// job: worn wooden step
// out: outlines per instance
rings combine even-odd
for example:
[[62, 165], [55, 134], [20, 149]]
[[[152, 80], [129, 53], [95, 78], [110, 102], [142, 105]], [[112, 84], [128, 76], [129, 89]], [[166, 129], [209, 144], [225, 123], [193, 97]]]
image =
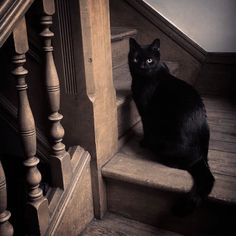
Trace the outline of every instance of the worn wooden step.
[[[209, 197], [203, 206], [198, 209], [191, 215], [186, 218], [180, 218], [173, 215], [171, 209], [177, 198], [189, 191], [192, 185], [192, 180], [189, 174], [185, 171], [167, 167], [156, 162], [152, 154], [145, 149], [139, 147], [139, 143], [142, 133], [141, 125], [136, 125], [133, 138], [124, 146], [120, 150], [103, 168], [102, 172], [107, 182], [108, 204], [109, 210], [143, 222], [147, 223], [185, 234], [190, 234], [194, 233], [194, 235], [209, 234], [231, 235], [236, 233], [234, 225], [234, 220], [236, 216], [236, 166], [236, 144], [232, 135], [233, 129], [222, 130], [228, 124], [219, 121], [217, 126], [219, 129], [216, 134], [215, 127], [210, 122], [211, 137], [209, 155], [209, 163], [216, 180], [214, 187]], [[224, 105], [228, 110], [227, 101], [222, 101], [218, 103], [214, 103], [215, 98], [204, 98], [206, 105], [207, 111], [212, 110], [214, 104], [214, 109], [223, 109]], [[227, 111], [234, 112], [234, 108]], [[209, 120], [213, 116], [209, 114]]]
[[128, 219], [121, 216], [109, 213], [107, 213], [105, 217], [101, 220], [93, 220], [91, 223], [81, 235], [82, 236], [136, 236], [176, 236], [181, 234], [174, 233], [169, 231], [162, 230], [152, 226]]

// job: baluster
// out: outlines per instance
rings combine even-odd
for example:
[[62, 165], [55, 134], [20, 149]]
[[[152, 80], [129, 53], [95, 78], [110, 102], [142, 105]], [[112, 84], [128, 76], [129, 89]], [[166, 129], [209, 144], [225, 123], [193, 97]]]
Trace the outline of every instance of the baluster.
[[70, 161], [70, 155], [65, 150], [65, 146], [62, 142], [64, 135], [64, 129], [60, 122], [63, 117], [59, 112], [60, 106], [60, 89], [59, 80], [53, 57], [52, 37], [54, 36], [53, 32], [49, 29], [52, 24], [52, 16], [55, 12], [55, 6], [53, 0], [42, 0], [43, 8], [43, 15], [41, 19], [41, 24], [43, 29], [40, 35], [43, 39], [43, 48], [45, 55], [45, 73], [46, 85], [48, 97], [49, 104], [50, 114], [48, 118], [51, 124], [50, 136], [52, 145], [51, 163], [52, 181], [54, 186], [59, 187], [63, 189], [69, 184], [72, 174], [72, 169]]
[[11, 213], [5, 209], [7, 209], [7, 190], [6, 186], [5, 175], [1, 162], [0, 163], [0, 235], [3, 236], [9, 236], [13, 235], [13, 231], [14, 231], [12, 226], [8, 221], [11, 215]]
[[18, 119], [19, 131], [22, 141], [23, 148], [25, 156], [25, 159], [23, 163], [26, 169], [26, 176], [27, 192], [28, 200], [26, 208], [26, 217], [27, 233], [34, 234], [44, 234], [48, 226], [49, 218], [48, 201], [43, 195], [42, 191], [39, 186], [41, 179], [41, 174], [37, 167], [39, 160], [36, 156], [36, 136], [35, 125], [33, 115], [30, 106], [27, 94], [27, 86], [25, 78], [28, 72], [24, 67], [26, 61], [25, 54], [28, 50], [28, 44], [25, 20], [24, 17], [13, 31], [13, 37], [15, 54], [12, 61], [14, 66], [12, 73], [16, 80], [16, 85], [18, 97]]

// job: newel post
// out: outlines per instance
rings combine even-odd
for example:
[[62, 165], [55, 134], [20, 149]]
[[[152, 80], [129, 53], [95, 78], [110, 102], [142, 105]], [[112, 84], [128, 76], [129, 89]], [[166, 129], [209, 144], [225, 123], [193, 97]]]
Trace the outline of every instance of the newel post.
[[[101, 171], [102, 167], [114, 154], [117, 150], [118, 135], [116, 95], [113, 82], [112, 69], [111, 40], [109, 9], [109, 0], [78, 0], [78, 7], [79, 11], [78, 15], [80, 24], [77, 30], [80, 30], [78, 38], [81, 40], [81, 49], [76, 49], [80, 59], [78, 63], [82, 64], [80, 74], [78, 77], [80, 80], [80, 86], [82, 86], [79, 102], [80, 104], [77, 109], [83, 108], [79, 113], [83, 112], [83, 117], [78, 125], [81, 143], [92, 156], [91, 162], [93, 194], [95, 214], [96, 218], [102, 218], [107, 209], [106, 188], [106, 184], [103, 179]], [[86, 132], [85, 138], [82, 136]]]
[[27, 33], [26, 29], [25, 18], [22, 18], [17, 25], [13, 31], [13, 35], [14, 49], [15, 53], [12, 61], [14, 68], [12, 73], [16, 80], [16, 85], [18, 97], [18, 119], [19, 133], [21, 137], [24, 152], [25, 156], [24, 164], [26, 171], [26, 175], [27, 195], [28, 199], [25, 212], [26, 216], [26, 228], [27, 234], [34, 235], [42, 235], [45, 233], [49, 223], [49, 216], [48, 201], [43, 195], [42, 191], [39, 186], [41, 179], [41, 174], [37, 167], [39, 160], [36, 156], [36, 134], [34, 118], [31, 109], [28, 98], [27, 91], [26, 76], [28, 72], [24, 67], [26, 60], [25, 54], [28, 50], [28, 44]]
[[12, 226], [8, 221], [11, 215], [11, 213], [5, 209], [7, 209], [7, 190], [6, 185], [5, 174], [0, 160], [0, 235], [3, 236], [12, 236], [14, 231]]
[[72, 175], [72, 169], [70, 161], [70, 157], [69, 153], [65, 151], [65, 146], [62, 142], [64, 135], [64, 129], [60, 122], [63, 117], [59, 112], [60, 106], [60, 87], [59, 80], [56, 68], [54, 61], [53, 54], [52, 38], [54, 35], [50, 28], [52, 24], [52, 16], [55, 12], [55, 7], [54, 0], [42, 0], [43, 15], [40, 22], [42, 26], [42, 31], [40, 35], [43, 39], [43, 49], [45, 56], [45, 80], [47, 91], [50, 113], [48, 117], [49, 121], [51, 125], [50, 135], [52, 147], [51, 158], [50, 162], [51, 164], [51, 170], [53, 186], [58, 187], [65, 189], [69, 183], [71, 179]]

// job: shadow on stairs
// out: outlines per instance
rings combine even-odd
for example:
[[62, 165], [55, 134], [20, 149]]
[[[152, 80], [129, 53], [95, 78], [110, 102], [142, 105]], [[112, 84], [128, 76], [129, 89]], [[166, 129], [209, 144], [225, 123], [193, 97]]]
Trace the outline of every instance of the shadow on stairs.
[[115, 214], [107, 213], [103, 220], [93, 220], [93, 221], [85, 230], [81, 235], [82, 236], [177, 236], [180, 235], [169, 231], [162, 230], [152, 226], [145, 224], [116, 215]]

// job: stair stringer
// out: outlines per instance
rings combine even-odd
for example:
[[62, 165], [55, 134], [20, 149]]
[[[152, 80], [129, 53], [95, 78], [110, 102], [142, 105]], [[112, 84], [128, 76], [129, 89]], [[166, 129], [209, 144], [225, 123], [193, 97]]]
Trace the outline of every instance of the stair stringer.
[[57, 236], [62, 235], [79, 235], [84, 229], [91, 221], [94, 217], [93, 201], [91, 179], [90, 160], [91, 158], [89, 153], [79, 146], [76, 146], [69, 149], [69, 152], [72, 157], [71, 162], [73, 169], [73, 176], [71, 181], [67, 189], [63, 191], [59, 188], [51, 189], [51, 193], [48, 193], [50, 216], [50, 224], [48, 229], [46, 235], [53, 235]]

